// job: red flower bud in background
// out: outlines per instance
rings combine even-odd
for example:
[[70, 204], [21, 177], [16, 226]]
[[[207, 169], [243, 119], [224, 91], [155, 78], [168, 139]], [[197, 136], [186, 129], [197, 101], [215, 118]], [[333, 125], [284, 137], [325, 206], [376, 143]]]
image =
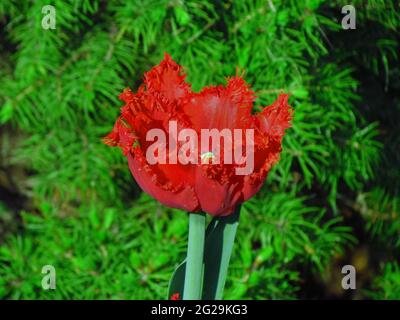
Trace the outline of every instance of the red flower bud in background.
[[[128, 160], [130, 170], [141, 188], [166, 206], [185, 210], [190, 212], [203, 211], [215, 216], [223, 216], [232, 213], [237, 205], [247, 200], [258, 192], [272, 166], [278, 161], [284, 132], [290, 125], [292, 111], [288, 104], [288, 96], [282, 93], [271, 106], [266, 107], [258, 114], [251, 113], [255, 96], [245, 81], [239, 76], [228, 78], [226, 86], [212, 86], [204, 88], [200, 93], [192, 92], [190, 84], [185, 82], [185, 76], [182, 72], [182, 67], [175, 63], [169, 55], [165, 54], [164, 60], [145, 74], [143, 83], [135, 94], [129, 89], [125, 89], [119, 97], [125, 103], [111, 133], [104, 138], [105, 143], [112, 146], [119, 146]], [[202, 129], [230, 129], [233, 133], [234, 129], [253, 130], [254, 138], [252, 145], [254, 152], [254, 163], [252, 172], [245, 175], [238, 175], [236, 170], [244, 165], [233, 163], [212, 163], [213, 152], [202, 153], [196, 156], [197, 163], [182, 164], [169, 161], [173, 154], [168, 152], [166, 162], [150, 164], [145, 155], [152, 144], [146, 136], [150, 129], [160, 129], [171, 135], [170, 121], [176, 122], [177, 130], [192, 129], [201, 137]], [[221, 159], [227, 153], [235, 151], [221, 143]], [[166, 148], [176, 151], [168, 139]], [[176, 149], [182, 146], [184, 142], [176, 141]], [[248, 141], [242, 138], [244, 146]]]
[[170, 300], [180, 300], [180, 294], [178, 293], [174, 293], [170, 298]]

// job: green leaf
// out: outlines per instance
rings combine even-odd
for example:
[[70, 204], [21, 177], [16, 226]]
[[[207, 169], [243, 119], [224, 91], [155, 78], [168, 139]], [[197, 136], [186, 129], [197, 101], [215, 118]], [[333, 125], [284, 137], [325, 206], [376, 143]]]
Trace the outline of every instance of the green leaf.
[[217, 300], [222, 299], [229, 263], [232, 251], [239, 219], [240, 211], [240, 206], [236, 208], [234, 213], [225, 217], [215, 218], [212, 220], [213, 227], [206, 239], [204, 257], [204, 284], [203, 299], [210, 300]]
[[257, 258], [258, 262], [261, 263], [262, 263], [268, 260], [272, 255], [274, 251], [272, 247], [270, 246], [269, 246], [262, 249], [261, 250]]
[[88, 218], [89, 216], [89, 220], [93, 227], [97, 228], [99, 226], [100, 222], [99, 218], [97, 214], [97, 212], [95, 208], [91, 208], [89, 211]]
[[259, 283], [260, 279], [260, 273], [257, 271], [253, 271], [250, 275], [248, 282], [250, 286], [255, 286]]
[[295, 98], [302, 99], [307, 99], [309, 95], [309, 93], [307, 89], [303, 87], [298, 88], [294, 89], [291, 92]]
[[154, 267], [157, 269], [165, 265], [169, 262], [170, 256], [166, 253], [159, 253], [161, 254], [156, 254], [158, 255], [154, 258], [153, 263]]
[[188, 25], [191, 19], [189, 14], [186, 12], [184, 8], [180, 6], [175, 6], [174, 9], [177, 21], [179, 25], [184, 26]]
[[184, 286], [184, 282], [186, 269], [186, 258], [182, 263], [177, 266], [170, 280], [168, 288], [168, 299], [172, 299], [171, 298], [172, 295], [178, 293], [180, 297], [183, 297]]
[[133, 251], [130, 253], [129, 260], [133, 268], [138, 268], [141, 264], [141, 260], [139, 252]]
[[106, 210], [103, 224], [103, 228], [106, 230], [109, 229], [115, 219], [116, 214], [115, 213], [114, 209], [110, 209]]
[[4, 124], [5, 123], [11, 118], [13, 111], [13, 106], [11, 101], [9, 99], [3, 106], [0, 111], [0, 124]]

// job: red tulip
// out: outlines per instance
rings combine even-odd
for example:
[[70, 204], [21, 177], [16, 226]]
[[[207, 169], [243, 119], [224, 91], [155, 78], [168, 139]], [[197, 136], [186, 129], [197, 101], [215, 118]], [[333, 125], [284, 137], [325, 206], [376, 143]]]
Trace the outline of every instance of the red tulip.
[[[192, 92], [190, 84], [185, 82], [185, 76], [182, 72], [182, 67], [175, 63], [169, 55], [165, 54], [164, 60], [145, 74], [143, 83], [135, 94], [130, 89], [126, 89], [118, 96], [125, 103], [111, 133], [104, 138], [105, 143], [112, 146], [119, 146], [128, 160], [130, 170], [140, 187], [164, 205], [185, 210], [190, 212], [203, 211], [215, 216], [223, 216], [231, 214], [237, 205], [247, 200], [258, 192], [272, 166], [278, 161], [281, 150], [281, 144], [285, 129], [290, 126], [292, 111], [288, 104], [288, 95], [282, 93], [271, 106], [266, 107], [258, 114], [251, 113], [255, 96], [245, 81], [239, 76], [228, 78], [226, 86], [221, 85], [206, 87], [199, 93]], [[237, 174], [239, 168], [243, 168], [243, 163], [230, 163], [214, 161], [214, 149], [199, 153], [192, 157], [193, 161], [186, 164], [177, 161], [177, 154], [182, 151], [184, 142], [176, 139], [176, 134], [184, 129], [190, 129], [201, 137], [203, 129], [233, 130], [242, 129], [239, 134], [244, 148], [250, 147], [254, 148], [254, 163], [252, 172], [245, 175]], [[167, 140], [164, 146], [168, 153], [164, 162], [154, 163], [145, 157], [154, 146], [147, 136], [152, 129], [161, 129], [168, 136], [175, 136], [172, 140]], [[220, 152], [221, 159], [226, 154], [233, 153], [238, 146], [221, 145]], [[246, 141], [244, 132], [252, 130], [254, 136], [253, 142]], [[161, 153], [161, 147], [153, 153], [158, 157]], [[242, 160], [247, 161], [248, 154], [244, 155], [241, 151]], [[176, 128], [170, 126], [175, 122]]]

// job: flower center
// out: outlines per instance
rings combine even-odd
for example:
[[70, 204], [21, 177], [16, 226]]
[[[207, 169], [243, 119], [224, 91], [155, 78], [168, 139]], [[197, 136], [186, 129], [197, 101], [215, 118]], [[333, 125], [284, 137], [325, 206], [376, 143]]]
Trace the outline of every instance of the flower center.
[[200, 159], [201, 157], [201, 163], [204, 164], [209, 164], [210, 162], [210, 158], [211, 160], [211, 164], [212, 162], [213, 161], [215, 157], [213, 153], [214, 152], [206, 152], [202, 154], [201, 153]]

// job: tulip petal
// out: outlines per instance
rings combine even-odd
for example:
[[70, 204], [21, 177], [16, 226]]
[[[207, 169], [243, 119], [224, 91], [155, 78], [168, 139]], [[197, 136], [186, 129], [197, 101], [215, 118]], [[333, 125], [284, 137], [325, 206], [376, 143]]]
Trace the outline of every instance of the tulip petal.
[[[160, 184], [159, 177], [150, 171], [146, 169], [142, 162], [131, 154], [128, 154], [127, 157], [130, 170], [137, 183], [143, 190], [163, 204], [167, 206], [180, 209], [191, 212], [200, 211], [199, 203], [193, 189], [190, 185], [186, 185], [176, 191], [172, 188], [171, 184], [163, 185]], [[167, 189], [169, 185], [171, 188]]]
[[187, 95], [191, 93], [191, 85], [185, 82], [186, 75], [182, 71], [182, 67], [175, 62], [166, 52], [164, 55], [164, 60], [160, 62], [160, 64], [152, 68], [149, 72], [145, 73], [145, 77], [144, 82], [148, 91], [153, 94], [160, 94], [168, 100], [172, 101], [186, 97]]
[[266, 178], [267, 174], [273, 165], [278, 162], [280, 153], [282, 149], [281, 145], [285, 130], [290, 126], [290, 122], [292, 118], [292, 110], [288, 104], [288, 95], [284, 94], [280, 94], [276, 101], [255, 116], [256, 124], [258, 145], [256, 145], [255, 158], [255, 168], [254, 173], [244, 178], [243, 190], [244, 202], [258, 192]]
[[281, 141], [284, 134], [284, 130], [290, 127], [290, 122], [292, 118], [292, 110], [288, 104], [288, 100], [289, 96], [286, 94], [280, 94], [277, 99], [273, 104], [269, 106], [264, 108], [264, 110], [257, 115], [258, 124], [260, 129], [262, 133], [266, 134], [273, 139]]
[[240, 77], [231, 77], [228, 81], [226, 86], [211, 86], [202, 90], [201, 93], [193, 94], [191, 99], [184, 105], [183, 110], [188, 116], [193, 125], [197, 130], [209, 128], [215, 128], [220, 130], [226, 128], [245, 128], [251, 119], [251, 111], [254, 99], [255, 99], [254, 92], [250, 90], [248, 84]]
[[221, 183], [217, 180], [209, 178], [202, 166], [198, 166], [196, 171], [195, 182], [195, 190], [201, 206], [202, 211], [204, 211], [213, 216], [225, 216], [231, 214], [234, 210], [236, 205], [241, 201], [242, 195], [240, 182], [231, 182]]

